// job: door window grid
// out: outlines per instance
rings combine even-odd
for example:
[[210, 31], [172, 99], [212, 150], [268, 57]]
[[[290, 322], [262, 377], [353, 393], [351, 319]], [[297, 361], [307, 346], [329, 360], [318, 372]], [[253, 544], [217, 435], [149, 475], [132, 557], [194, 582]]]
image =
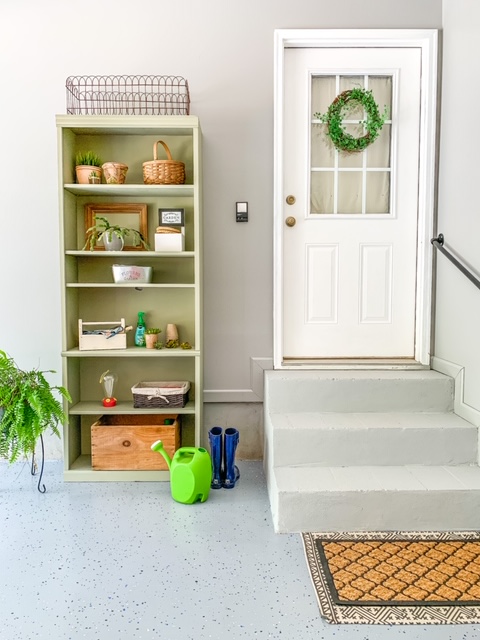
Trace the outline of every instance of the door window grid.
[[[319, 137], [318, 129], [327, 127], [311, 116], [310, 154], [310, 215], [348, 216], [391, 215], [392, 177], [391, 154], [392, 148], [392, 119], [387, 119], [380, 135], [372, 146], [362, 152], [350, 154], [337, 151], [323, 132]], [[385, 104], [390, 115], [392, 111], [392, 74], [357, 75], [337, 74], [335, 75], [312, 75], [310, 87], [311, 91], [311, 114], [317, 111], [325, 112], [335, 97], [347, 89], [360, 86], [367, 90], [372, 88], [381, 113]], [[356, 136], [363, 135], [359, 125], [366, 115], [358, 109], [358, 113], [350, 113], [358, 117], [344, 120], [346, 130]], [[354, 189], [360, 184], [360, 193], [350, 198], [350, 204], [345, 211], [341, 207], [346, 204], [352, 188], [346, 190], [340, 195], [339, 188], [348, 183], [347, 176], [361, 173], [361, 182], [349, 180]], [[333, 180], [315, 180], [315, 174], [328, 176], [333, 174]], [[375, 167], [369, 160], [369, 151], [377, 162]], [[378, 174], [378, 179], [373, 180], [373, 173]], [[318, 193], [314, 192], [316, 186], [320, 188]]]

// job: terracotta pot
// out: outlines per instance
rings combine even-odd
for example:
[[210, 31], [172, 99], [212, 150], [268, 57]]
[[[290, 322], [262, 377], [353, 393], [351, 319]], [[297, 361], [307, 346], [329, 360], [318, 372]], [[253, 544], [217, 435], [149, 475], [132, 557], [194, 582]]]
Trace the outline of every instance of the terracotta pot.
[[89, 184], [89, 177], [93, 172], [96, 176], [101, 179], [102, 171], [100, 167], [89, 165], [77, 165], [75, 169], [76, 169], [76, 178], [78, 184]]
[[102, 168], [106, 184], [125, 184], [126, 174], [128, 170], [128, 166], [124, 164], [120, 163], [113, 162], [103, 163]]
[[166, 339], [167, 341], [176, 340], [179, 338], [177, 326], [174, 324], [167, 324], [166, 329]]
[[145, 334], [146, 346], [146, 348], [153, 349], [154, 349], [156, 344], [158, 340], [158, 334]]

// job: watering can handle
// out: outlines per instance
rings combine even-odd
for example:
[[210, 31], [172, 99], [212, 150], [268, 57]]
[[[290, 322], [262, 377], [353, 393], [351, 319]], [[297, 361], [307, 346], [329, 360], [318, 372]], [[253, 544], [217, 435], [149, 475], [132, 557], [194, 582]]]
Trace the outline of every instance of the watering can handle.
[[198, 448], [194, 447], [183, 447], [177, 451], [177, 454], [180, 455], [191, 454], [195, 454], [198, 450]]

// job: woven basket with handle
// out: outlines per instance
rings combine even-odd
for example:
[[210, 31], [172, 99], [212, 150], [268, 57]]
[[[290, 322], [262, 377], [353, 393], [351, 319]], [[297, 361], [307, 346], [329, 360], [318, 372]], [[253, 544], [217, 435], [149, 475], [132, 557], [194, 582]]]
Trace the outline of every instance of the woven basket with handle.
[[[148, 161], [143, 163], [143, 179], [145, 184], [184, 184], [185, 180], [185, 163], [172, 160], [171, 153], [166, 143], [160, 140], [153, 145], [153, 161]], [[157, 147], [159, 143], [163, 146], [167, 155], [168, 160], [157, 160]]]

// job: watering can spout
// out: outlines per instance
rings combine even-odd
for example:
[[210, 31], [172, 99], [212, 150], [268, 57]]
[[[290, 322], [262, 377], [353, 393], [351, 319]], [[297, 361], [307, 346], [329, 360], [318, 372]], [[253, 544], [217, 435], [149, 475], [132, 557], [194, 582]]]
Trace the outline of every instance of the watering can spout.
[[164, 448], [164, 446], [161, 440], [157, 441], [151, 445], [151, 449], [154, 451], [158, 452], [163, 456], [167, 463], [169, 470], [171, 470], [171, 459], [167, 453]]

